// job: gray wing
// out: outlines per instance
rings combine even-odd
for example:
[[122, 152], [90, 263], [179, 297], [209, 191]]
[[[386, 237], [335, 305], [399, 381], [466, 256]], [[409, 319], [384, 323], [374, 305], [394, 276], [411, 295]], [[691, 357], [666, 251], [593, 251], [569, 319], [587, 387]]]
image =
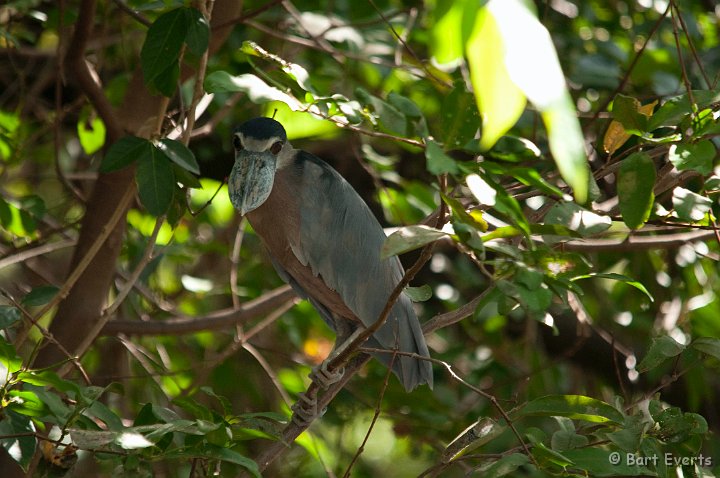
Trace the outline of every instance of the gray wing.
[[[381, 261], [380, 252], [386, 237], [379, 223], [365, 203], [347, 181], [328, 165], [309, 153], [299, 151], [295, 166], [301, 177], [300, 234], [299, 242], [291, 247], [300, 262], [310, 267], [314, 275], [320, 275], [327, 286], [338, 292], [349, 309], [354, 312], [366, 327], [372, 325], [380, 315], [390, 294], [403, 276], [403, 267], [396, 256]], [[387, 321], [373, 336], [375, 347], [414, 353], [424, 356], [430, 356], [410, 299], [403, 293], [393, 308]], [[408, 391], [425, 382], [432, 388], [432, 370], [429, 362], [405, 356], [396, 356], [393, 369]], [[391, 354], [376, 354], [387, 366], [392, 358]]]

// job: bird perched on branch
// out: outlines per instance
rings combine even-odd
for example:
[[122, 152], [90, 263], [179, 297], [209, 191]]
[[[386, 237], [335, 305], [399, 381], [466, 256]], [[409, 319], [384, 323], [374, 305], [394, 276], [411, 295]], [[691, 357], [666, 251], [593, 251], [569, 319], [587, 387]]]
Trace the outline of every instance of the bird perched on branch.
[[[381, 226], [366, 204], [345, 179], [326, 163], [310, 153], [292, 148], [282, 124], [270, 118], [258, 117], [247, 121], [235, 129], [232, 140], [235, 152], [235, 161], [228, 183], [230, 200], [241, 215], [246, 216], [268, 251], [274, 266], [282, 278], [302, 297], [308, 299], [336, 334], [336, 351], [357, 331], [371, 326], [379, 317], [392, 291], [401, 280], [404, 272], [398, 257], [380, 259], [381, 248], [386, 238]], [[410, 299], [403, 292], [393, 307], [386, 321], [366, 342], [368, 347], [412, 353], [429, 357], [428, 349]], [[392, 362], [392, 369], [408, 392], [424, 382], [432, 387], [433, 380], [430, 362], [402, 354], [394, 357], [392, 353], [376, 353], [376, 357], [387, 366]]]

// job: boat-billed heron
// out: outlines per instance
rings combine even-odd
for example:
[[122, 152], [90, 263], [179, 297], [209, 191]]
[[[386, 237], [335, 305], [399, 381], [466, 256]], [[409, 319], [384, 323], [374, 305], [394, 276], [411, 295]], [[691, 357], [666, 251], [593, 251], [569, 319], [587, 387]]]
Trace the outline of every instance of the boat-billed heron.
[[[236, 128], [232, 139], [235, 152], [235, 162], [228, 182], [230, 199], [234, 207], [247, 218], [266, 248], [278, 273], [302, 297], [308, 299], [336, 334], [336, 349], [356, 331], [376, 322], [390, 295], [405, 273], [397, 256], [381, 260], [381, 248], [386, 238], [381, 226], [366, 204], [347, 181], [329, 165], [310, 153], [292, 148], [282, 124], [270, 118], [260, 117], [246, 121]], [[412, 353], [427, 357], [429, 352], [410, 299], [403, 293], [395, 304], [387, 320], [367, 342], [368, 347]], [[394, 372], [408, 391], [425, 382], [432, 388], [433, 379], [430, 362], [401, 354], [392, 359], [392, 353], [377, 353], [376, 357], [387, 366], [392, 362]]]

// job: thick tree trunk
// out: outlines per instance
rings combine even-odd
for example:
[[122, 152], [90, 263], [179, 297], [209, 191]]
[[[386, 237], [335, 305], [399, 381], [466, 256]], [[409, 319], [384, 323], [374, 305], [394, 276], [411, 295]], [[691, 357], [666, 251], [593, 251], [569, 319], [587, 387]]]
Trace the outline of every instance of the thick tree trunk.
[[[84, 334], [98, 321], [105, 305], [115, 272], [116, 264], [121, 248], [125, 231], [125, 212], [79, 279], [59, 306], [49, 331], [70, 353], [74, 353], [85, 338]], [[80, 235], [70, 267], [70, 272], [83, 260], [89, 249], [103, 230], [129, 188], [135, 189], [134, 168], [128, 168], [111, 174], [100, 174], [87, 204], [87, 209], [83, 218]], [[142, 136], [150, 132], [148, 125], [156, 124], [156, 117], [160, 109], [162, 98], [151, 94], [144, 86], [142, 72], [137, 68], [129, 85], [123, 104], [114, 115], [124, 133]], [[212, 24], [223, 26], [212, 30], [210, 53], [217, 50], [225, 41], [235, 23], [230, 20], [240, 17], [242, 3], [234, 0], [219, 0], [214, 4]], [[40, 352], [34, 365], [40, 367], [48, 366], [66, 359], [66, 355], [54, 344], [47, 344]], [[183, 78], [189, 78], [193, 72], [188, 69], [183, 69]], [[115, 141], [117, 137], [108, 139]]]

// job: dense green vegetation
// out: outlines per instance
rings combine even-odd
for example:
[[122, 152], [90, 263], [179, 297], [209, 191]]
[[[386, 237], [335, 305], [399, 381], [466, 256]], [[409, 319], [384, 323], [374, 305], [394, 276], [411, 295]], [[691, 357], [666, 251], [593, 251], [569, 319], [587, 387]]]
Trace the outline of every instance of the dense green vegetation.
[[[21, 0], [0, 5], [0, 468], [2, 476], [260, 476], [573, 476], [715, 476], [720, 470], [720, 392], [719, 209], [720, 11], [711, 1], [337, 0], [59, 1]], [[224, 182], [233, 164], [231, 132], [235, 124], [261, 114], [283, 122], [292, 143], [326, 160], [353, 184], [385, 226], [394, 228], [382, 252], [401, 256], [432, 355], [436, 386], [407, 393], [385, 368], [356, 349], [342, 382], [320, 391], [306, 376], [332, 349], [334, 337], [317, 313], [281, 282], [253, 230], [231, 207]], [[291, 404], [308, 388], [328, 410], [308, 427], [291, 420]]]

